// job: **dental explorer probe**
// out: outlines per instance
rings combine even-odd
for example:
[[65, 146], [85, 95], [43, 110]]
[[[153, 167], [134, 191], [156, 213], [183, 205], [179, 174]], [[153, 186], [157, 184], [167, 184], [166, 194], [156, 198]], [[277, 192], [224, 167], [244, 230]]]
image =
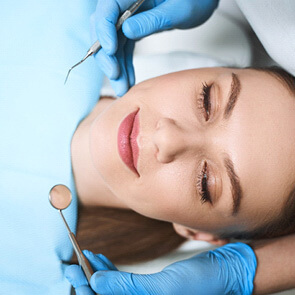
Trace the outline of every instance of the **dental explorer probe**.
[[[137, 1], [125, 11], [119, 19], [116, 25], [116, 30], [118, 31], [122, 26], [123, 22], [136, 12], [138, 8], [142, 5], [145, 0], [140, 0], [138, 1]], [[80, 64], [84, 61], [90, 56], [98, 52], [101, 48], [101, 46], [98, 40], [90, 47], [90, 48], [84, 58], [79, 62], [70, 68], [67, 74], [64, 84], [66, 84], [67, 80], [72, 69]]]
[[[62, 210], [66, 209], [70, 204], [72, 199], [72, 195], [70, 190], [69, 189], [69, 188], [64, 185], [59, 184], [52, 187], [49, 193], [49, 201], [52, 206], [59, 211], [68, 232], [69, 238], [71, 242], [75, 252], [78, 259], [79, 265], [81, 266], [90, 285], [90, 281], [91, 277], [94, 272], [90, 264], [86, 258], [81, 250], [77, 241], [74, 234], [70, 229], [62, 213]], [[97, 295], [99, 295], [98, 292]]]

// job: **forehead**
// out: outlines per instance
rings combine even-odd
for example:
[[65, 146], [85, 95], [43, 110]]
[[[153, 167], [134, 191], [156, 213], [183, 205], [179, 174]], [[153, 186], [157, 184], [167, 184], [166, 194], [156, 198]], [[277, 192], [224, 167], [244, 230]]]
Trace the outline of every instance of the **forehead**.
[[271, 218], [271, 214], [278, 214], [295, 183], [295, 100], [293, 96], [283, 83], [273, 76], [263, 72], [252, 70], [239, 70], [235, 72], [240, 76], [242, 86], [240, 97], [232, 117], [232, 131], [235, 135], [231, 143], [231, 148], [233, 155], [233, 160], [236, 164], [237, 173], [240, 177], [242, 186], [245, 194], [245, 198], [242, 203], [244, 210], [251, 210], [252, 215], [263, 216], [263, 213]]

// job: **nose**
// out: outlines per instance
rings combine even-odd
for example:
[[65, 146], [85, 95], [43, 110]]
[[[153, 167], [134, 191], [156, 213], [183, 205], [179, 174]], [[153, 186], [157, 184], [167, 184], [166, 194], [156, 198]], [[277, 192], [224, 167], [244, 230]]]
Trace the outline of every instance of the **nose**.
[[194, 134], [189, 130], [181, 126], [174, 120], [170, 118], [161, 118], [157, 123], [155, 132], [153, 136], [153, 143], [155, 144], [157, 152], [156, 156], [158, 161], [162, 163], [167, 163], [171, 162], [181, 155], [192, 149], [197, 149], [202, 145], [199, 139], [200, 135], [198, 137], [195, 130]]

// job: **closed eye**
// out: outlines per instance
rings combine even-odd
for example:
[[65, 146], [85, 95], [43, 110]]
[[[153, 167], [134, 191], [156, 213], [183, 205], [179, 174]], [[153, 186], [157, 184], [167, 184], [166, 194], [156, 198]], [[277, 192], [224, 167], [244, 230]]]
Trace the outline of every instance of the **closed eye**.
[[212, 85], [213, 84], [209, 85], [205, 82], [203, 84], [202, 91], [198, 100], [198, 106], [201, 110], [204, 116], [206, 122], [207, 121], [208, 121], [210, 117], [211, 107], [210, 88], [211, 90]]
[[209, 177], [208, 168], [207, 162], [205, 161], [201, 172], [198, 177], [197, 183], [197, 187], [199, 195], [201, 196], [201, 200], [202, 204], [208, 201], [208, 202], [212, 203], [212, 200], [209, 189], [208, 188], [208, 181]]

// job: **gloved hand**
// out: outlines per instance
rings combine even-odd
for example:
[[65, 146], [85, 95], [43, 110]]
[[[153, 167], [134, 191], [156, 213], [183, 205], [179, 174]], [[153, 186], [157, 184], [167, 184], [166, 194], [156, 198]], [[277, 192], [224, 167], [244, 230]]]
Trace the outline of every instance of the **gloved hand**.
[[[98, 52], [95, 57], [103, 71], [108, 76], [117, 95], [122, 96], [135, 83], [132, 59], [134, 43], [129, 44], [122, 35], [118, 38], [115, 26], [120, 15], [136, 1], [134, 0], [98, 0], [96, 10], [91, 19], [93, 35], [93, 42], [98, 39], [103, 49]], [[198, 26], [202, 24], [212, 15], [218, 4], [219, 0], [146, 0], [138, 12], [125, 21], [122, 27], [122, 31], [127, 38], [132, 40], [136, 40], [157, 32], [175, 28], [186, 29]], [[121, 45], [121, 52], [117, 51]]]
[[80, 266], [74, 265], [69, 266], [66, 270], [66, 277], [76, 289], [77, 295], [93, 295], [93, 290], [102, 295], [116, 294], [120, 295], [133, 294], [147, 295], [170, 294], [180, 294], [187, 295], [196, 294], [200, 295], [207, 294], [221, 295], [228, 294], [247, 295], [252, 293], [253, 289], [253, 282], [257, 264], [255, 255], [252, 249], [248, 245], [241, 243], [232, 243], [211, 251], [205, 252], [188, 259], [171, 264], [158, 273], [147, 275], [141, 275], [118, 271], [116, 267], [103, 255], [95, 255], [87, 250], [84, 253], [96, 272], [91, 276], [91, 289], [88, 285]]

